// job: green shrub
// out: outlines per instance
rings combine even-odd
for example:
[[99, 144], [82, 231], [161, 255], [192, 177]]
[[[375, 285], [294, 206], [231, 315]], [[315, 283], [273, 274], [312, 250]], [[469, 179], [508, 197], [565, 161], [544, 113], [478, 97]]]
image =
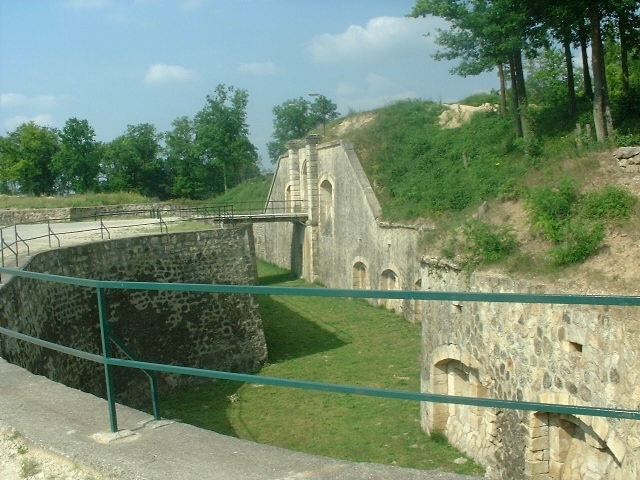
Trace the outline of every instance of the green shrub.
[[495, 262], [503, 259], [513, 252], [517, 247], [517, 241], [514, 233], [512, 229], [506, 226], [498, 226], [485, 223], [478, 220], [472, 220], [466, 222], [463, 228], [464, 242], [465, 240], [464, 252], [468, 262], [474, 265]]
[[545, 187], [531, 191], [527, 199], [527, 206], [529, 210], [532, 227], [534, 232], [541, 235], [544, 238], [556, 242], [562, 241], [565, 232], [564, 227], [565, 223], [572, 215], [575, 203], [578, 198], [578, 192], [574, 181], [570, 179], [563, 179], [557, 187]]
[[595, 253], [605, 236], [605, 230], [603, 222], [577, 218], [569, 221], [564, 225], [564, 240], [551, 248], [550, 253], [553, 264], [557, 266], [565, 265], [584, 261], [594, 253]]
[[640, 145], [640, 133], [633, 133], [629, 132], [626, 134], [622, 134], [618, 133], [615, 138], [617, 146], [621, 147], [636, 146]]
[[637, 198], [627, 190], [623, 188], [615, 186], [606, 186], [600, 191], [587, 192], [580, 198], [580, 215], [585, 218], [607, 220], [613, 220], [628, 219], [631, 215], [633, 209], [637, 202]]

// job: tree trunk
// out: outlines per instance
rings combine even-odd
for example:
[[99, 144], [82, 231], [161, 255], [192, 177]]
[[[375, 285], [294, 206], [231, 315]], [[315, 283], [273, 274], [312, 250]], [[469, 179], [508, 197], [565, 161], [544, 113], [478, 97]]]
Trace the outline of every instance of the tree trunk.
[[532, 134], [531, 125], [527, 110], [528, 106], [525, 83], [524, 72], [522, 61], [522, 53], [521, 49], [516, 49], [514, 52], [514, 62], [516, 70], [516, 79], [518, 102], [518, 107], [521, 127], [522, 137], [527, 138]]
[[613, 132], [611, 118], [611, 113], [609, 103], [604, 58], [604, 51], [601, 33], [601, 16], [598, 9], [598, 4], [597, 0], [593, 0], [589, 9], [589, 14], [591, 25], [592, 70], [593, 68], [594, 91], [593, 114], [596, 133], [596, 138], [598, 142], [603, 142], [612, 136]]
[[576, 97], [575, 90], [575, 86], [574, 73], [572, 59], [572, 55], [570, 41], [565, 38], [564, 45], [565, 58], [567, 73], [567, 84], [568, 106], [569, 113], [574, 116], [577, 111]]
[[515, 70], [515, 60], [513, 55], [509, 55], [509, 63], [510, 65], [509, 69], [511, 85], [511, 108], [514, 120], [515, 131], [516, 137], [520, 138], [523, 136], [521, 119], [520, 114], [519, 100], [519, 96], [517, 90], [517, 78]]
[[581, 33], [580, 38], [581, 54], [582, 58], [583, 72], [584, 94], [586, 99], [593, 100], [593, 90], [591, 77], [589, 63], [587, 47], [587, 39], [585, 35]]
[[498, 72], [500, 88], [500, 104], [499, 108], [500, 114], [505, 115], [507, 111], [506, 94], [506, 81], [504, 71], [504, 67], [501, 62], [498, 66]]
[[630, 45], [628, 40], [629, 34], [628, 20], [624, 12], [619, 12], [618, 25], [619, 29], [621, 64], [621, 73], [622, 77], [621, 80], [623, 93], [628, 93], [630, 88], [629, 79], [629, 71], [628, 58]]

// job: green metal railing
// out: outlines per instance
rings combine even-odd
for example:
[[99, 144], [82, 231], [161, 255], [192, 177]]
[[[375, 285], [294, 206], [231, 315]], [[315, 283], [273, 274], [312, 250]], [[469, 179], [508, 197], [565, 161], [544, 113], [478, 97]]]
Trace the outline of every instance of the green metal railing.
[[[153, 363], [131, 359], [127, 360], [113, 357], [111, 353], [111, 342], [118, 343], [110, 332], [104, 291], [109, 289], [182, 291], [191, 292], [330, 297], [402, 299], [433, 301], [457, 301], [589, 305], [640, 306], [640, 296], [564, 295], [467, 292], [362, 290], [342, 289], [236, 285], [198, 284], [105, 281], [62, 276], [5, 268], [0, 268], [0, 272], [33, 279], [96, 288], [102, 344], [102, 355], [93, 354], [39, 339], [0, 326], [0, 334], [15, 338], [104, 365], [110, 428], [114, 433], [118, 429], [111, 367], [115, 366], [142, 369], [152, 378], [151, 372], [161, 372], [284, 387], [427, 402], [457, 404], [483, 407], [627, 419], [640, 420], [640, 411], [614, 408], [567, 405], [434, 394], [270, 377]], [[152, 385], [152, 393], [155, 419], [160, 419], [159, 401]]]

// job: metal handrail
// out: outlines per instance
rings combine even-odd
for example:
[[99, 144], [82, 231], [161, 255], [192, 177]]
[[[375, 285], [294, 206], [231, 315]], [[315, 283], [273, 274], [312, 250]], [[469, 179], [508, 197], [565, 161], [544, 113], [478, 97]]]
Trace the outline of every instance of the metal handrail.
[[[19, 255], [18, 243], [23, 243], [26, 247], [28, 256], [30, 253], [30, 248], [28, 242], [42, 238], [48, 237], [50, 249], [51, 247], [51, 237], [56, 238], [58, 249], [61, 244], [60, 235], [74, 234], [99, 230], [102, 238], [111, 238], [111, 233], [105, 222], [105, 217], [121, 217], [145, 215], [158, 220], [161, 233], [168, 233], [168, 225], [162, 216], [162, 212], [168, 213], [171, 209], [152, 208], [128, 210], [110, 213], [96, 213], [82, 217], [75, 217], [73, 221], [91, 220], [100, 222], [100, 226], [95, 228], [87, 228], [59, 233], [55, 233], [52, 223], [67, 223], [68, 219], [52, 218], [34, 224], [47, 224], [48, 234], [29, 238], [22, 238], [17, 232], [18, 224], [0, 228], [0, 266], [5, 267], [5, 249], [9, 250], [14, 256], [18, 267]], [[278, 219], [277, 215], [282, 215], [282, 221], [299, 221], [304, 218], [302, 201], [296, 201], [295, 208], [291, 208], [291, 202], [280, 201], [278, 202], [270, 202], [266, 205], [262, 202], [252, 202], [228, 203], [173, 209], [183, 217], [201, 220], [210, 220], [228, 222], [236, 220], [241, 221], [245, 220], [254, 221], [264, 218]], [[6, 228], [14, 228], [14, 242], [7, 242], [3, 235]], [[127, 225], [127, 228], [143, 225]]]
[[439, 403], [445, 403], [494, 408], [534, 411], [640, 420], [640, 411], [627, 409], [581, 406], [457, 396], [375, 388], [252, 375], [115, 358], [111, 356], [105, 289], [190, 291], [195, 292], [250, 294], [359, 298], [372, 298], [517, 303], [606, 305], [627, 306], [640, 306], [640, 296], [622, 296], [502, 293], [386, 290], [367, 290], [237, 285], [106, 281], [62, 276], [4, 268], [0, 268], [0, 272], [33, 279], [96, 288], [103, 351], [101, 356], [44, 341], [0, 326], [0, 333], [76, 356], [104, 364], [110, 425], [113, 432], [117, 432], [117, 421], [111, 367], [118, 366], [154, 371], [293, 388]]

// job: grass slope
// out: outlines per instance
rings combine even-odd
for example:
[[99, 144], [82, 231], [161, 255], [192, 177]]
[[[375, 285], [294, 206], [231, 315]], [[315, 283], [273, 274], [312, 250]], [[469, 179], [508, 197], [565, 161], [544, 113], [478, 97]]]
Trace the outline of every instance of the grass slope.
[[[470, 460], [461, 465], [453, 462], [462, 455], [439, 436], [427, 437], [419, 426], [419, 406], [416, 402], [309, 391], [216, 380], [162, 402], [163, 415], [229, 435], [295, 450], [350, 460], [381, 463], [424, 469], [433, 469], [479, 475], [484, 469]], [[268, 376], [416, 391], [420, 389], [420, 325], [407, 323], [391, 311], [374, 307], [361, 300], [276, 296], [259, 297], [270, 362], [258, 373]], [[262, 263], [259, 267], [261, 283], [291, 286], [308, 286], [277, 267]]]

